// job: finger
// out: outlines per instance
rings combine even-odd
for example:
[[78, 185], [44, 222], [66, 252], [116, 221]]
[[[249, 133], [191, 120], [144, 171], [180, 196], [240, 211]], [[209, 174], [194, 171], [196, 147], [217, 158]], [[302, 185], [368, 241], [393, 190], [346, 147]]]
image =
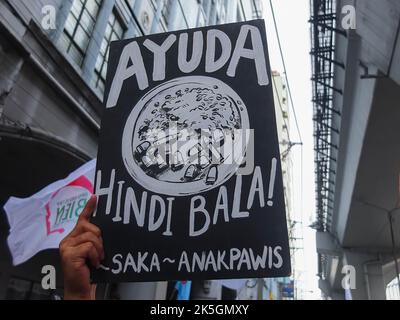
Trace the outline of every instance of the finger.
[[89, 221], [90, 218], [92, 214], [96, 207], [97, 199], [96, 195], [92, 194], [90, 198], [86, 204], [85, 208], [84, 208], [79, 217], [78, 222], [83, 220], [84, 221]]
[[68, 245], [72, 247], [78, 246], [82, 244], [87, 242], [91, 242], [95, 247], [101, 259], [105, 258], [104, 257], [104, 251], [102, 239], [91, 232], [87, 232], [80, 234], [69, 241]]
[[78, 222], [73, 231], [72, 236], [75, 237], [81, 234], [86, 232], [90, 232], [94, 234], [98, 237], [101, 237], [101, 230], [95, 225], [87, 221], [83, 220]]
[[101, 262], [100, 256], [99, 255], [97, 251], [93, 245], [89, 250], [88, 254], [89, 260], [92, 266], [98, 268]]
[[100, 258], [98, 253], [94, 246], [91, 242], [87, 242], [73, 248], [74, 251], [77, 257], [86, 260], [87, 258], [90, 262], [92, 266], [98, 267], [100, 263]]
[[96, 294], [97, 284], [91, 284], [91, 288], [90, 290], [91, 294], [90, 294], [92, 298], [92, 300], [96, 300]]

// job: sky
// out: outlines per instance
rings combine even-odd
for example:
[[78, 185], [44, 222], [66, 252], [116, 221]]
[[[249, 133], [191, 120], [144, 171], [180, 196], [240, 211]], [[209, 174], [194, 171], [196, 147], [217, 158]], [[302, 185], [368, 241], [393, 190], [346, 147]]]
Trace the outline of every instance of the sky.
[[[303, 146], [294, 146], [291, 150], [291, 156], [293, 164], [293, 210], [294, 220], [302, 221], [303, 228], [298, 228], [297, 233], [303, 233], [304, 239], [303, 243], [304, 251], [296, 253], [296, 268], [301, 271], [299, 279], [302, 281], [298, 284], [302, 290], [300, 298], [307, 299], [320, 299], [320, 292], [318, 288], [317, 265], [317, 258], [315, 242], [315, 231], [308, 226], [315, 220], [314, 158], [313, 143], [312, 102], [311, 72], [310, 43], [310, 26], [308, 22], [310, 13], [309, 0], [272, 0], [286, 67], [287, 74], [293, 99], [293, 104], [297, 117]], [[264, 0], [263, 2], [271, 68], [284, 76], [284, 71], [271, 11], [270, 0]], [[292, 110], [289, 115], [290, 127], [290, 135], [292, 142], [300, 142], [295, 123]], [[303, 162], [301, 155], [301, 148], [303, 153]]]

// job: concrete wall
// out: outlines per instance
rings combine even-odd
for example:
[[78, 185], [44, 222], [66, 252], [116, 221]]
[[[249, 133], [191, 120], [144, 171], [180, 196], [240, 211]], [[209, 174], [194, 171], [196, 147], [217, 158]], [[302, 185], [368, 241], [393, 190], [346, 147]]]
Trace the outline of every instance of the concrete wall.
[[[335, 87], [342, 90], [343, 94], [335, 93], [334, 107], [341, 112], [341, 116], [336, 118], [334, 123], [340, 130], [340, 138], [332, 134], [333, 140], [339, 145], [337, 168], [334, 213], [332, 232], [338, 235], [339, 239], [343, 241], [348, 213], [357, 170], [375, 87], [376, 76], [387, 73], [394, 47], [396, 33], [400, 16], [400, 2], [385, 0], [383, 1], [338, 1], [338, 12], [341, 12], [342, 5], [351, 4], [356, 5], [357, 23], [356, 30], [351, 30], [346, 38], [336, 33], [336, 61], [346, 64], [344, 71], [340, 66], [335, 66]], [[390, 75], [396, 83], [400, 83], [400, 79], [395, 76], [400, 70], [400, 65], [393, 64]]]

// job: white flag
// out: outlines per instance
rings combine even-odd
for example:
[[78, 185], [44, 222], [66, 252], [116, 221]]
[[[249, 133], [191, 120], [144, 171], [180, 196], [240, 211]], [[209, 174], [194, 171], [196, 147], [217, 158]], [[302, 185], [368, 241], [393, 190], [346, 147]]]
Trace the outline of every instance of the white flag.
[[90, 197], [93, 192], [94, 177], [96, 164], [96, 160], [93, 159], [76, 170], [64, 179], [55, 182], [49, 185], [37, 193], [28, 198], [22, 198], [10, 197], [4, 206], [10, 227], [10, 232], [7, 240], [13, 259], [13, 264], [16, 265], [23, 263], [40, 251], [51, 248], [58, 248], [60, 242], [74, 227], [79, 216]]

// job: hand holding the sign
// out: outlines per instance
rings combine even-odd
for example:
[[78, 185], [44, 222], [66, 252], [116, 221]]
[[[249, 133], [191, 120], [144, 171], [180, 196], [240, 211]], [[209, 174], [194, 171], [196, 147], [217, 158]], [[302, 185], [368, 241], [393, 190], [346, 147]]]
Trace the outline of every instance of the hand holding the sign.
[[64, 276], [64, 299], [91, 299], [95, 296], [91, 294], [92, 288], [90, 282], [90, 270], [87, 261], [94, 267], [98, 267], [104, 258], [103, 244], [100, 229], [88, 221], [96, 206], [96, 196], [92, 195], [82, 212], [74, 229], [64, 239], [60, 244], [60, 252]]

